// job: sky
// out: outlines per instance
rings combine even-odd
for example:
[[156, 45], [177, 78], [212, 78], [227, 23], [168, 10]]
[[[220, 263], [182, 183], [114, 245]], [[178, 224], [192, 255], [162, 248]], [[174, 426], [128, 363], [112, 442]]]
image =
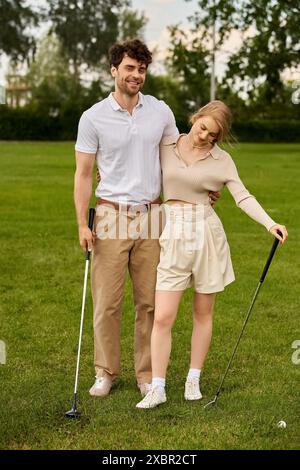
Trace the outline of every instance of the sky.
[[[132, 0], [132, 6], [134, 10], [143, 11], [148, 21], [145, 30], [145, 40], [150, 50], [157, 49], [157, 58], [162, 60], [169, 43], [169, 38], [167, 30], [167, 27], [172, 25], [179, 24], [184, 27], [188, 28], [189, 23], [187, 18], [193, 14], [197, 8], [198, 0], [191, 0], [187, 2], [184, 0]], [[159, 72], [160, 68], [157, 62], [154, 59], [154, 63], [152, 66]]]
[[148, 19], [149, 20], [146, 29], [145, 36], [146, 42], [158, 42], [161, 38], [167, 26], [180, 23], [188, 26], [187, 17], [193, 14], [197, 8], [198, 0], [191, 0], [187, 2], [184, 0], [132, 0], [133, 9], [143, 11]]

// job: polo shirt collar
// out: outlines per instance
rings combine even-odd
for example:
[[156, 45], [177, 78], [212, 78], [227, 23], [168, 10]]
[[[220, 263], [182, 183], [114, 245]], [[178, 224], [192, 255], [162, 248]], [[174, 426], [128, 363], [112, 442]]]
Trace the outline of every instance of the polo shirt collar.
[[218, 145], [216, 143], [209, 152], [212, 156], [214, 159], [218, 160], [220, 157], [222, 153], [222, 151]]
[[[119, 111], [124, 111], [124, 110], [116, 100], [113, 95], [113, 92], [111, 92], [108, 97], [108, 99], [111, 105], [113, 110], [116, 111], [121, 110]], [[135, 107], [137, 108], [144, 105], [144, 96], [139, 91], [138, 96], [139, 97], [137, 105]]]
[[108, 98], [113, 110], [118, 111], [118, 110], [122, 110], [122, 108], [119, 104], [115, 99], [113, 95], [113, 92], [111, 92], [108, 97]]
[[144, 96], [140, 91], [139, 93], [139, 99], [137, 104], [136, 107], [139, 107], [144, 105]]
[[[216, 160], [218, 160], [220, 157], [222, 153], [222, 151], [218, 145], [216, 143], [212, 148], [202, 159], [205, 159], [209, 154]], [[175, 147], [180, 136], [184, 134], [178, 134], [180, 135], [170, 137], [165, 139], [165, 145], [172, 145]]]

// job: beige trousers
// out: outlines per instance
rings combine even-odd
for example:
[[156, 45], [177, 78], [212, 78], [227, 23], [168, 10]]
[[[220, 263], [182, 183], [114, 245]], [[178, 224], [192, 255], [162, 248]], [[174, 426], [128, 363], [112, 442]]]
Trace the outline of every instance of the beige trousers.
[[[111, 206], [102, 205], [97, 207], [95, 222], [95, 229], [97, 234], [92, 257], [91, 279], [92, 283], [94, 340], [94, 362], [97, 377], [108, 376], [114, 380], [120, 373], [120, 332], [122, 309], [127, 272], [129, 270], [133, 288], [133, 295], [135, 310], [135, 330], [134, 361], [137, 383], [151, 382], [151, 361], [150, 342], [154, 316], [154, 304], [156, 277], [160, 251], [158, 238], [150, 238], [150, 232], [151, 220], [156, 212], [155, 220], [160, 207], [156, 206], [150, 211], [145, 213], [131, 215], [125, 211], [121, 213]], [[124, 237], [124, 228], [127, 222], [128, 227]], [[122, 225], [122, 236], [119, 232]], [[161, 223], [158, 231], [161, 232]], [[140, 238], [135, 238], [140, 234]]]

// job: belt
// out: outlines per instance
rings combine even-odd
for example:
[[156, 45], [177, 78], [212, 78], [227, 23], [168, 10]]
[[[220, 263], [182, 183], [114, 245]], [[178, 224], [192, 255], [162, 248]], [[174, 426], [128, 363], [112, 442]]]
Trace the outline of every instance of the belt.
[[162, 201], [160, 197], [158, 197], [153, 201], [149, 203], [143, 204], [137, 204], [133, 205], [127, 204], [121, 204], [101, 198], [96, 201], [97, 205], [109, 205], [113, 206], [116, 210], [121, 210], [129, 212], [148, 212], [151, 208], [152, 205], [158, 205], [162, 204]]

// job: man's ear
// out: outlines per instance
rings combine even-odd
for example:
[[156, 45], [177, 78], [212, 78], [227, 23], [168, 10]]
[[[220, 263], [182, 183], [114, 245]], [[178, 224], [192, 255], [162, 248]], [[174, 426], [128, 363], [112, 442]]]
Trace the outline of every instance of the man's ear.
[[114, 78], [115, 77], [117, 72], [117, 68], [114, 66], [112, 66], [111, 69], [111, 74]]

